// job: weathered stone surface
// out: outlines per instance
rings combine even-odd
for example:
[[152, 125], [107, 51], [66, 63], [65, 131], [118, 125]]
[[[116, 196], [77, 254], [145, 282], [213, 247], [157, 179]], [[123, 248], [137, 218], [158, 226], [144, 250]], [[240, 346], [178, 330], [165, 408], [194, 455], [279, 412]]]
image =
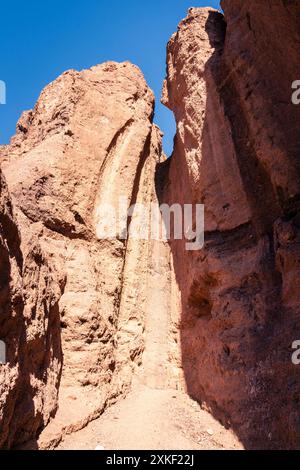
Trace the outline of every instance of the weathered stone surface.
[[4, 177], [1, 172], [0, 177], [0, 205], [1, 277], [0, 318], [0, 338], [5, 342], [7, 364], [0, 366], [0, 447], [5, 448], [26, 441], [37, 433], [38, 429], [46, 425], [57, 408], [57, 392], [62, 363], [62, 359], [58, 303], [63, 287], [63, 280], [53, 274], [51, 260], [47, 258], [40, 245], [37, 237], [32, 237], [26, 248], [22, 246], [19, 232], [14, 214], [11, 200]]
[[[107, 241], [99, 237], [99, 223], [108, 215], [101, 212], [107, 203], [118, 209], [120, 196], [128, 207], [139, 199], [150, 206], [154, 192], [154, 171], [161, 154], [161, 134], [152, 123], [154, 98], [138, 68], [128, 63], [120, 64], [109, 62], [81, 72], [71, 71], [65, 73], [43, 91], [33, 111], [24, 114], [17, 125], [18, 131], [10, 146], [2, 148], [3, 170], [6, 176], [16, 211], [25, 249], [32, 245], [31, 236], [38, 237], [44, 256], [42, 267], [51, 261], [54, 271], [65, 279], [64, 291], [59, 301], [59, 309], [63, 358], [63, 369], [60, 387], [58, 412], [55, 419], [40, 437], [38, 444], [40, 448], [54, 446], [64, 434], [80, 428], [100, 414], [107, 405], [129, 389], [133, 371], [140, 362], [144, 344], [143, 335], [144, 331], [143, 306], [146, 295], [142, 287], [147, 271], [148, 246], [116, 235]], [[42, 325], [35, 320], [36, 333], [40, 333]], [[24, 272], [24, 283], [29, 282], [30, 272]], [[30, 295], [30, 289], [25, 284], [23, 293]], [[46, 363], [41, 374], [49, 373]], [[129, 222], [125, 219], [124, 230]]]
[[187, 18], [181, 22], [168, 47], [168, 73], [163, 92], [163, 102], [175, 112], [177, 131], [173, 156], [161, 171], [165, 172], [165, 193], [163, 199], [171, 203], [204, 203], [206, 216], [206, 244], [201, 252], [185, 252], [185, 243], [176, 240], [171, 243], [178, 289], [181, 296], [181, 344], [184, 372], [189, 393], [204, 404], [227, 425], [233, 427], [247, 448], [290, 448], [299, 446], [299, 370], [291, 363], [291, 344], [298, 337], [300, 328], [299, 310], [300, 300], [297, 282], [299, 275], [299, 205], [300, 183], [299, 136], [300, 108], [291, 104], [291, 83], [300, 76], [298, 57], [300, 13], [299, 2], [222, 1], [226, 21], [222, 14], [210, 9], [191, 9]]
[[[0, 368], [0, 447], [55, 448], [65, 435], [80, 429], [130, 389], [133, 378], [147, 388], [146, 396], [153, 396], [150, 389], [187, 388], [187, 392], [235, 432], [247, 448], [300, 448], [299, 373], [291, 360], [293, 341], [299, 339], [300, 193], [299, 132], [300, 108], [291, 104], [292, 82], [300, 78], [298, 55], [300, 39], [300, 9], [297, 1], [222, 0], [225, 17], [216, 10], [192, 8], [168, 44], [167, 74], [162, 101], [174, 112], [178, 128], [172, 158], [162, 162], [161, 133], [153, 123], [154, 98], [138, 68], [130, 64], [109, 62], [81, 72], [70, 70], [44, 89], [34, 109], [22, 115], [10, 145], [0, 147], [1, 166], [0, 185], [0, 339], [6, 342], [8, 363]], [[146, 206], [149, 226], [154, 202], [205, 204], [205, 249], [188, 253], [185, 241], [136, 240], [132, 233], [123, 236], [134, 216], [126, 217], [117, 235], [105, 240], [100, 235], [101, 222], [111, 219], [107, 204], [118, 210], [120, 199], [126, 207], [138, 202]], [[140, 415], [144, 405], [139, 397]]]

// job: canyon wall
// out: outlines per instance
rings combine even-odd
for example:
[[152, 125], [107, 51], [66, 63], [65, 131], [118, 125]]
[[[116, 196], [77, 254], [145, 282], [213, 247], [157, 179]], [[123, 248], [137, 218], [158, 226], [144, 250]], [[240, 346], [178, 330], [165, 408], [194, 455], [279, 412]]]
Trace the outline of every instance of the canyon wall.
[[[165, 161], [159, 129], [153, 124], [154, 98], [138, 68], [130, 64], [109, 62], [81, 72], [69, 70], [44, 89], [34, 109], [23, 114], [17, 125], [17, 133], [10, 145], [0, 147], [1, 166], [0, 189], [0, 337], [7, 345], [7, 365], [0, 365], [0, 447], [54, 448], [65, 434], [82, 428], [130, 390], [133, 379], [155, 388], [186, 388], [189, 394], [235, 432], [247, 448], [300, 448], [299, 371], [291, 362], [293, 340], [299, 339], [300, 218], [299, 132], [300, 108], [291, 103], [292, 82], [300, 78], [300, 67], [296, 59], [300, 41], [300, 8], [297, 1], [222, 0], [224, 15], [212, 9], [192, 8], [169, 42], [163, 103], [174, 112], [177, 128], [172, 157]], [[172, 240], [168, 243], [157, 240], [136, 239], [128, 229], [136, 213], [124, 216], [119, 203], [127, 207], [136, 203], [147, 207], [145, 225], [149, 227], [154, 204], [205, 204], [205, 247], [200, 251], [186, 251], [186, 240]], [[117, 233], [104, 239], [100, 232], [115, 212], [122, 215]]]
[[160, 170], [165, 179], [163, 201], [170, 203], [201, 203], [205, 205], [205, 248], [197, 252], [186, 252], [185, 241], [171, 241], [176, 279], [181, 300], [181, 342], [183, 367], [188, 393], [211, 410], [227, 427], [232, 427], [247, 448], [292, 448], [300, 445], [300, 420], [299, 403], [300, 393], [299, 370], [291, 363], [292, 343], [299, 337], [300, 325], [299, 311], [300, 239], [299, 211], [300, 182], [299, 137], [300, 108], [291, 103], [292, 82], [300, 76], [298, 57], [300, 34], [300, 8], [298, 2], [223, 0], [224, 16], [215, 10], [192, 8], [168, 44], [167, 73], [162, 102], [174, 112], [177, 124], [174, 152], [170, 160], [162, 165]]
[[[4, 370], [6, 387], [1, 394], [0, 434], [2, 446], [18, 445], [36, 436], [58, 409], [55, 418], [41, 435], [38, 443], [31, 442], [30, 447], [48, 448], [57, 444], [64, 434], [80, 428], [100, 414], [104, 408], [129, 389], [133, 372], [140, 363], [144, 345], [144, 330], [148, 259], [152, 254], [147, 244], [126, 235], [129, 219], [122, 216], [118, 231], [105, 240], [100, 236], [106, 222], [113, 220], [112, 210], [119, 211], [119, 199], [126, 207], [139, 201], [148, 207], [156, 196], [153, 177], [156, 165], [162, 156], [160, 131], [152, 123], [154, 98], [139, 70], [129, 63], [118, 64], [111, 62], [81, 72], [67, 71], [43, 91], [34, 109], [23, 114], [17, 125], [17, 133], [10, 145], [1, 148], [2, 168], [9, 186], [11, 200], [1, 191], [1, 204], [3, 199], [3, 261], [4, 265], [3, 290], [0, 337], [7, 343], [8, 362]], [[16, 406], [25, 414], [21, 419]], [[9, 212], [13, 204], [15, 216]]]
[[0, 286], [1, 290], [0, 303], [0, 336], [6, 345], [6, 364], [0, 366], [0, 448], [10, 448], [13, 443], [20, 441], [26, 441], [36, 434], [41, 427], [45, 426], [57, 408], [57, 399], [62, 360], [59, 311], [58, 302], [64, 287], [64, 279], [54, 272], [52, 263], [43, 250], [37, 236], [32, 233], [25, 250], [23, 248], [11, 200], [5, 179], [1, 172], [0, 177], [0, 261], [1, 269]]

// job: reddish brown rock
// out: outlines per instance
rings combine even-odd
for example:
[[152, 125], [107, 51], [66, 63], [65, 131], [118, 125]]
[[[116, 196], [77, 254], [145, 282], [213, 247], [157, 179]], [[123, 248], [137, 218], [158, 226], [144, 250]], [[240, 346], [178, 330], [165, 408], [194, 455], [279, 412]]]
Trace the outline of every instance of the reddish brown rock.
[[1, 172], [0, 177], [0, 220], [1, 260], [0, 337], [6, 346], [6, 364], [0, 367], [0, 444], [1, 448], [8, 448], [12, 445], [24, 442], [36, 434], [39, 429], [47, 424], [57, 408], [58, 387], [62, 364], [59, 311], [58, 303], [63, 287], [63, 281], [53, 271], [51, 260], [47, 258], [40, 245], [37, 237], [32, 237], [26, 249], [23, 249], [10, 197], [4, 177]]
[[[161, 133], [153, 123], [154, 98], [139, 70], [131, 64], [109, 62], [81, 72], [67, 71], [43, 91], [34, 109], [22, 115], [11, 145], [0, 148], [2, 172], [0, 182], [0, 339], [7, 343], [8, 363], [0, 368], [0, 448], [8, 448], [26, 443], [25, 447], [54, 448], [66, 434], [79, 430], [130, 389], [133, 379], [147, 388], [146, 397], [153, 396], [152, 389], [183, 388], [235, 432], [247, 448], [300, 448], [299, 370], [292, 362], [291, 343], [299, 338], [300, 192], [298, 127], [300, 108], [291, 103], [292, 82], [300, 78], [298, 61], [300, 10], [297, 1], [223, 0], [224, 16], [215, 10], [192, 8], [168, 46], [168, 72], [162, 100], [176, 114], [177, 130], [172, 158], [162, 164]], [[202, 251], [187, 252], [186, 240], [169, 242], [137, 240], [131, 235], [123, 236], [134, 216], [125, 217], [118, 233], [105, 241], [100, 234], [100, 223], [111, 218], [104, 208], [109, 204], [118, 209], [120, 196], [127, 206], [138, 202], [146, 206], [149, 224], [154, 202], [205, 204], [205, 245]], [[140, 417], [144, 408], [139, 396]]]
[[210, 9], [191, 9], [168, 44], [168, 74], [164, 87], [163, 102], [174, 111], [177, 123], [174, 153], [166, 168], [164, 199], [172, 203], [196, 202], [205, 204], [206, 222], [206, 242], [203, 251], [185, 252], [185, 243], [173, 241], [171, 245], [178, 288], [181, 298], [181, 345], [185, 379], [189, 393], [204, 404], [228, 426], [232, 426], [247, 448], [291, 448], [300, 446], [299, 371], [291, 362], [291, 343], [298, 338], [300, 329], [298, 280], [299, 276], [299, 208], [300, 183], [299, 136], [300, 108], [291, 103], [291, 85], [300, 75], [298, 58], [300, 10], [297, 2], [224, 1], [225, 21], [222, 14]]
[[[128, 206], [140, 200], [149, 207], [154, 195], [154, 171], [161, 154], [161, 134], [152, 123], [154, 98], [138, 68], [128, 63], [119, 64], [110, 62], [81, 72], [71, 71], [65, 73], [43, 91], [33, 111], [24, 113], [17, 126], [18, 131], [10, 146], [2, 148], [3, 168], [15, 207], [25, 252], [32, 248], [32, 237], [38, 238], [45, 257], [36, 260], [44, 271], [50, 262], [54, 273], [65, 278], [64, 291], [57, 306], [60, 322], [54, 334], [61, 334], [63, 354], [63, 369], [59, 391], [59, 407], [55, 419], [40, 437], [38, 447], [43, 448], [55, 445], [65, 433], [81, 428], [100, 414], [107, 405], [129, 389], [133, 372], [140, 362], [144, 344], [144, 306], [146, 294], [143, 288], [143, 279], [146, 286], [148, 245], [116, 235], [107, 241], [99, 237], [99, 222], [108, 215], [102, 213], [106, 203], [118, 209], [120, 196]], [[34, 302], [45, 302], [46, 285], [35, 297], [28, 282], [40, 274], [38, 270], [29, 271], [34, 259], [30, 253], [27, 257], [31, 264], [23, 273], [24, 293], [29, 302], [24, 317], [33, 318], [33, 343], [43, 329], [41, 315], [35, 318]], [[48, 345], [35, 342], [36, 353], [41, 346], [49, 354]], [[39, 373], [46, 376], [50, 371], [46, 362]], [[27, 434], [33, 436], [35, 431], [28, 422]], [[36, 383], [36, 400], [40, 394], [39, 384]], [[52, 280], [49, 274], [48, 283], [52, 289]], [[125, 219], [124, 230], [129, 222]]]

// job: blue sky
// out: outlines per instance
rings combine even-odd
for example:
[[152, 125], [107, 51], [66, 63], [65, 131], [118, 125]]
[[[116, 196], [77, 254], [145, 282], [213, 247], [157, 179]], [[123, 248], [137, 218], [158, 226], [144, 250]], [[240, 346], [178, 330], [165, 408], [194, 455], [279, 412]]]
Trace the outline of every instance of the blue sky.
[[16, 123], [22, 111], [33, 107], [42, 89], [66, 70], [72, 68], [79, 70], [109, 60], [122, 61], [129, 60], [141, 68], [149, 85], [156, 94], [156, 110], [155, 121], [165, 133], [164, 145], [167, 153], [171, 153], [175, 128], [173, 116], [160, 102], [162, 83], [165, 75], [166, 45], [168, 40], [177, 27], [178, 22], [185, 17], [189, 6], [208, 6], [219, 8], [219, 0], [209, 0], [193, 2], [193, 0], [153, 0], [149, 1], [127, 0], [54, 0], [35, 1], [16, 0], [12, 2], [1, 2], [1, 26], [0, 31], [1, 55], [0, 80], [6, 81], [7, 91], [7, 105], [0, 105], [0, 143], [8, 143], [15, 130]]

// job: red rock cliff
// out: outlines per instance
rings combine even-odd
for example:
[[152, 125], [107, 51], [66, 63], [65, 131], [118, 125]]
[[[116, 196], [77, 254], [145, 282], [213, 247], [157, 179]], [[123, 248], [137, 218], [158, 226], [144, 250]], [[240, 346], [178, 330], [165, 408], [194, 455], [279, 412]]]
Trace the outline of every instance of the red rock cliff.
[[[27, 399], [25, 385], [4, 385], [0, 405], [0, 445], [26, 442], [46, 425], [57, 409], [56, 418], [40, 437], [39, 448], [55, 446], [66, 432], [81, 428], [97, 416], [121, 394], [129, 389], [133, 371], [140, 365], [144, 344], [144, 313], [147, 301], [147, 265], [151, 251], [147, 244], [116, 235], [107, 241], [98, 236], [98, 229], [106, 203], [118, 210], [120, 197], [128, 206], [141, 201], [148, 207], [155, 197], [154, 180], [155, 165], [161, 159], [161, 134], [152, 123], [154, 98], [138, 68], [128, 63], [118, 64], [111, 62], [81, 72], [71, 71], [65, 73], [43, 91], [33, 111], [24, 113], [17, 126], [17, 134], [10, 145], [1, 148], [3, 170], [7, 179], [15, 211], [15, 220], [6, 215], [3, 231], [3, 255], [7, 273], [2, 280], [5, 296], [2, 300], [4, 312], [11, 303], [9, 289], [21, 296], [16, 314], [12, 303], [2, 321], [1, 337], [7, 344], [9, 362], [4, 372], [7, 383], [11, 374], [18, 380], [28, 348], [31, 362], [26, 367], [26, 383], [32, 390]], [[18, 265], [17, 250], [21, 250], [26, 264]], [[20, 409], [29, 410], [22, 419], [14, 408], [17, 404]], [[13, 285], [9, 287], [9, 269], [14, 269]], [[55, 278], [62, 279], [62, 291], [58, 291]], [[9, 234], [8, 222], [15, 231]], [[18, 292], [18, 278], [23, 283]], [[38, 249], [32, 240], [39, 240]], [[14, 234], [16, 239], [5, 241]], [[9, 242], [15, 247], [9, 251]], [[4, 207], [4, 215], [10, 212]]]
[[173, 155], [161, 170], [165, 175], [164, 201], [171, 203], [201, 203], [205, 205], [205, 248], [198, 252], [185, 252], [185, 243], [178, 241], [171, 242], [176, 278], [181, 300], [181, 343], [184, 374], [189, 393], [204, 404], [227, 425], [233, 427], [247, 448], [291, 448], [300, 445], [299, 370], [291, 362], [291, 345], [299, 335], [300, 326], [299, 307], [300, 231], [299, 218], [300, 182], [299, 137], [300, 108], [291, 103], [291, 85], [300, 75], [298, 56], [300, 36], [300, 10], [298, 2], [223, 0], [224, 15], [210, 9], [191, 9], [187, 18], [182, 21], [168, 44], [167, 77], [164, 87], [163, 101], [175, 114], [177, 130]]
[[[9, 448], [29, 442], [29, 447], [54, 448], [67, 433], [80, 429], [130, 389], [133, 375], [151, 387], [186, 387], [189, 394], [204, 405], [227, 426], [232, 428], [247, 448], [300, 448], [299, 370], [291, 361], [293, 341], [299, 339], [300, 210], [299, 137], [300, 108], [291, 103], [292, 81], [299, 79], [300, 8], [297, 1], [223, 0], [224, 15], [213, 10], [192, 8], [168, 44], [167, 74], [162, 101], [176, 114], [177, 130], [172, 158], [162, 163], [161, 133], [153, 123], [154, 98], [138, 68], [130, 64], [109, 62], [81, 72], [68, 71], [44, 89], [34, 109], [22, 115], [11, 144], [0, 148], [2, 174], [0, 181], [0, 337], [7, 345], [7, 364], [0, 368], [0, 448]], [[150, 209], [151, 202], [205, 204], [205, 246], [201, 251], [186, 252], [186, 241], [154, 242], [116, 235], [105, 241], [98, 235], [105, 205], [118, 206], [120, 196], [130, 205], [140, 201]], [[130, 216], [123, 223], [126, 231]]]
[[9, 448], [14, 444], [26, 441], [35, 436], [40, 428], [46, 425], [57, 409], [58, 387], [62, 364], [62, 354], [60, 332], [60, 323], [58, 301], [64, 288], [64, 278], [53, 271], [52, 261], [45, 253], [37, 237], [33, 233], [25, 250], [23, 249], [11, 199], [2, 173], [0, 173], [0, 254], [1, 271], [0, 286], [1, 291], [0, 302], [0, 335], [6, 346], [6, 364], [0, 367], [0, 448]]

